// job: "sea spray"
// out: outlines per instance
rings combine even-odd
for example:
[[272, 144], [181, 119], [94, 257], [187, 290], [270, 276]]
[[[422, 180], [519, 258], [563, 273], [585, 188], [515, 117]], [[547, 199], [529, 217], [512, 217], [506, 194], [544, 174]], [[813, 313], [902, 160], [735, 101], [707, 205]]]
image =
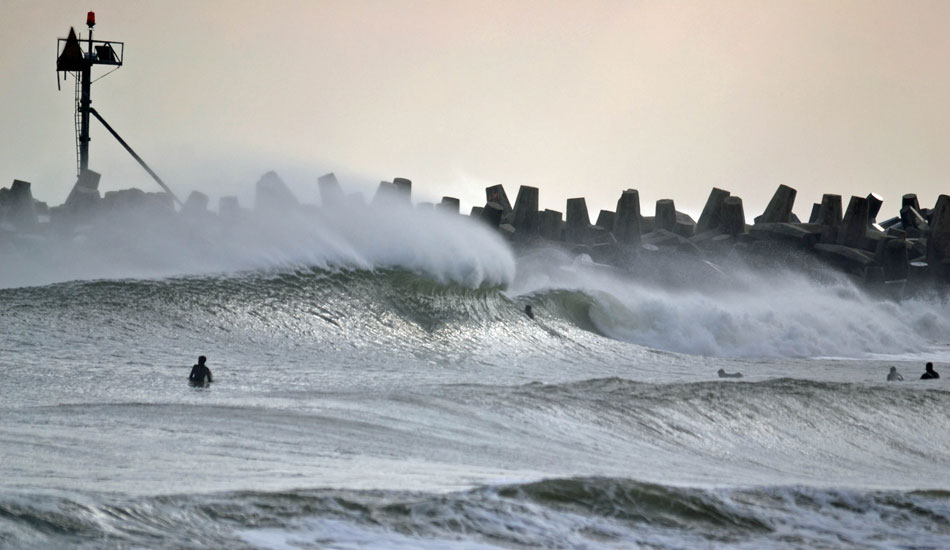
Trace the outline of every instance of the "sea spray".
[[364, 205], [350, 202], [329, 208], [314, 208], [268, 215], [256, 213], [229, 224], [216, 216], [176, 218], [160, 212], [143, 211], [102, 216], [95, 224], [83, 227], [73, 237], [24, 240], [16, 249], [4, 250], [4, 261], [0, 266], [0, 288], [86, 279], [146, 278], [288, 268], [360, 269], [399, 268], [421, 273], [437, 281], [471, 286], [508, 284], [515, 275], [514, 257], [501, 237], [476, 221], [436, 210], [416, 210], [401, 204]]
[[[820, 267], [808, 273], [792, 269], [769, 270], [736, 263], [709, 271], [716, 277], [695, 276], [694, 280], [682, 279], [671, 285], [663, 275], [645, 278], [553, 249], [534, 251], [519, 258], [518, 275], [507, 294], [528, 301], [548, 302], [553, 309], [601, 335], [657, 349], [699, 355], [743, 357], [808, 357], [927, 356], [947, 354], [944, 343], [950, 331], [950, 303], [938, 296], [922, 295], [897, 302], [865, 291], [844, 274]], [[683, 272], [691, 267], [673, 264], [671, 269]], [[573, 296], [566, 291], [581, 293], [583, 297]]]

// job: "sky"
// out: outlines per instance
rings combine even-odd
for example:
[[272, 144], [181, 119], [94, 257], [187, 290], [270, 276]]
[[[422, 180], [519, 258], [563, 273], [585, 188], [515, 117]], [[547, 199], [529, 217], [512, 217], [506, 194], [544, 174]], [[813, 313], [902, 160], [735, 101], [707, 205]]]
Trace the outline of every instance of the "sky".
[[[923, 206], [932, 206], [940, 193], [950, 193], [950, 1], [675, 1], [315, 1], [4, 0], [5, 43], [0, 56], [0, 186], [17, 178], [32, 182], [34, 196], [53, 205], [64, 201], [76, 178], [72, 78], [56, 89], [55, 44], [73, 26], [86, 37], [85, 12], [96, 11], [94, 38], [126, 42], [124, 67], [92, 84], [92, 105], [181, 197], [196, 188], [213, 196], [238, 195], [247, 206], [258, 178], [269, 169], [277, 171], [304, 202], [317, 202], [316, 177], [333, 170], [347, 189], [371, 192], [380, 179], [411, 178], [415, 200], [437, 200], [443, 195], [460, 197], [464, 211], [483, 203], [485, 186], [502, 183], [513, 202], [520, 184], [539, 187], [541, 207], [564, 211], [565, 199], [586, 196], [592, 222], [601, 208], [613, 210], [623, 189], [639, 189], [643, 214], [652, 215], [656, 199], [673, 198], [678, 209], [697, 215], [713, 186], [743, 197], [747, 220], [761, 213], [778, 184], [799, 190], [794, 212], [805, 219], [823, 193], [864, 196], [874, 191], [885, 198], [882, 218], [897, 214], [901, 195], [916, 192]], [[89, 167], [101, 173], [100, 191], [134, 187], [157, 192], [158, 187], [97, 122], [92, 123]]]

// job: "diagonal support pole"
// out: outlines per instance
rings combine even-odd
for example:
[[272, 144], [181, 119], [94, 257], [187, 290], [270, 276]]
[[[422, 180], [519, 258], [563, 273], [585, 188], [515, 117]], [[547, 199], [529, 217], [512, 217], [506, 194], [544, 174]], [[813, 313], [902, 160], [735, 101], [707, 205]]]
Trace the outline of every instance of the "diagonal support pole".
[[89, 107], [88, 112], [92, 114], [117, 140], [131, 155], [153, 178], [175, 201], [179, 206], [183, 207], [184, 205], [181, 201], [161, 179], [144, 161], [119, 135], [101, 116], [94, 108]]

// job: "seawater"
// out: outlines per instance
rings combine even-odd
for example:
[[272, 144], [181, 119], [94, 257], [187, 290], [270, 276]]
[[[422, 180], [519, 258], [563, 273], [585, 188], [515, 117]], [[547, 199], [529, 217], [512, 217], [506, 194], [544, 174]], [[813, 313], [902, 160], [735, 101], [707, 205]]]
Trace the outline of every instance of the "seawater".
[[[940, 296], [921, 296], [898, 302], [867, 294], [840, 275], [734, 269], [724, 281], [644, 279], [554, 250], [515, 251], [479, 224], [437, 213], [385, 212], [361, 218], [351, 211], [226, 229], [216, 226], [176, 227], [157, 237], [155, 220], [123, 220], [73, 241], [4, 248], [0, 282], [0, 548], [945, 548], [950, 546], [950, 393], [945, 381], [919, 381], [924, 361], [948, 361], [950, 308]], [[199, 354], [207, 355], [216, 381], [206, 389], [187, 386], [187, 373]], [[891, 364], [905, 375], [903, 384], [883, 381]], [[717, 369], [744, 373], [743, 379], [718, 380]], [[535, 320], [523, 313], [532, 303]]]

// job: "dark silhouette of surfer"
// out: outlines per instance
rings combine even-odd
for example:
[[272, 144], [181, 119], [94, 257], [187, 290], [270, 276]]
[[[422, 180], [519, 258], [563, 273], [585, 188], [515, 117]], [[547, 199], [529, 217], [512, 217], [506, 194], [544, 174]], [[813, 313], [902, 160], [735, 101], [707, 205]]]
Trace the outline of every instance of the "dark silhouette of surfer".
[[525, 313], [529, 318], [533, 320], [534, 318], [533, 310], [531, 305], [529, 304], [525, 306]]
[[194, 365], [189, 376], [189, 384], [196, 386], [204, 386], [213, 382], [211, 370], [206, 365], [206, 357], [202, 355], [198, 359], [198, 363]]
[[720, 378], [741, 378], [743, 377], [742, 373], [738, 372], [734, 373], [727, 373], [724, 369], [720, 368], [717, 373]]
[[887, 376], [887, 381], [903, 381], [903, 377], [897, 370], [895, 366], [891, 366], [889, 372]]
[[935, 371], [931, 362], [926, 363], [926, 369], [924, 374], [919, 378], [923, 380], [928, 379], [940, 379], [939, 373]]

